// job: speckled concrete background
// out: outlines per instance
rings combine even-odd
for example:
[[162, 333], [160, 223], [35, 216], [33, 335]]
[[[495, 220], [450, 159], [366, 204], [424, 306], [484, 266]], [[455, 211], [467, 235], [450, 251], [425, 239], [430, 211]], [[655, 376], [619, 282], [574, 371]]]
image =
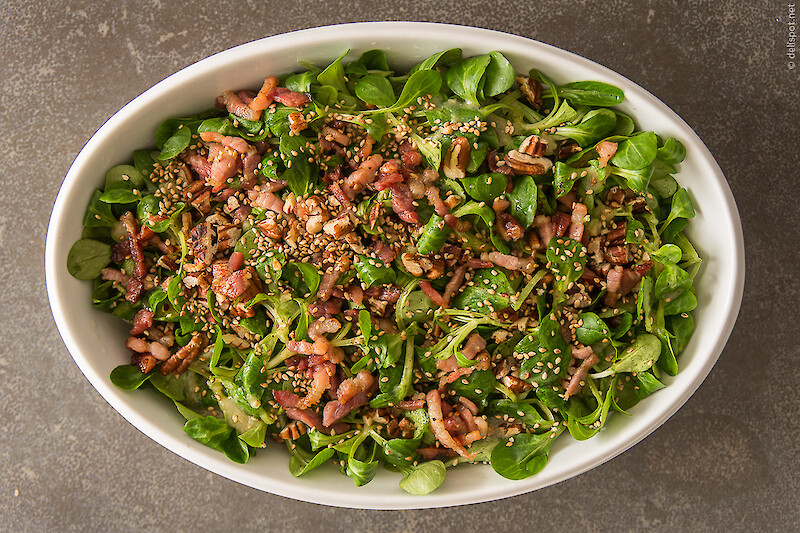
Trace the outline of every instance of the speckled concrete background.
[[[797, 342], [798, 202], [798, 70], [789, 70], [785, 56], [787, 4], [779, 1], [607, 2], [449, 2], [305, 1], [285, 2], [51, 1], [25, 2], [5, 0], [0, 5], [0, 120], [4, 146], [0, 176], [0, 483], [0, 531], [41, 531], [315, 530], [447, 531], [496, 530], [764, 530], [796, 531], [800, 520], [800, 447], [796, 432], [800, 376]], [[47, 218], [64, 174], [86, 140], [119, 107], [167, 75], [212, 53], [264, 36], [312, 26], [363, 20], [426, 20], [481, 26], [535, 38], [603, 63], [652, 91], [693, 126], [715, 155], [730, 182], [743, 218], [749, 274], [741, 315], [728, 345], [707, 381], [679, 413], [635, 448], [593, 471], [541, 491], [493, 503], [451, 509], [404, 512], [349, 511], [301, 503], [255, 491], [206, 472], [170, 453], [138, 432], [109, 407], [82, 376], [62, 344], [49, 313], [43, 274], [43, 252]]]

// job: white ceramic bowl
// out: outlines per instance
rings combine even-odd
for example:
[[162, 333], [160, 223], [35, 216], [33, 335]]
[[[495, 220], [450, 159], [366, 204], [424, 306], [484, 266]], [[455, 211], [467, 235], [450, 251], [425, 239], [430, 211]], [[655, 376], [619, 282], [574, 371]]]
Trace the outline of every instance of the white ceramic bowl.
[[[738, 313], [744, 282], [744, 254], [740, 221], [730, 189], [712, 155], [688, 125], [658, 99], [625, 78], [589, 60], [536, 41], [494, 31], [441, 24], [392, 22], [352, 24], [311, 29], [267, 38], [230, 49], [185, 68], [149, 89], [110, 118], [87, 143], [70, 169], [55, 202], [46, 240], [46, 276], [49, 299], [56, 324], [73, 358], [90, 382], [115, 410], [146, 435], [177, 454], [210, 471], [258, 489], [296, 499], [337, 506], [383, 509], [437, 507], [487, 501], [524, 493], [570, 478], [615, 457], [663, 424], [691, 396], [709, 372], [726, 343]], [[696, 332], [679, 360], [680, 374], [666, 380], [667, 387], [631, 408], [632, 417], [614, 416], [596, 437], [580, 443], [565, 435], [557, 440], [545, 470], [524, 481], [509, 481], [495, 474], [490, 466], [463, 466], [449, 471], [444, 485], [430, 495], [416, 498], [398, 488], [399, 475], [382, 470], [368, 486], [356, 489], [351, 480], [329, 466], [297, 480], [287, 471], [288, 453], [277, 445], [243, 465], [232, 463], [222, 454], [191, 439], [182, 430], [183, 418], [153, 393], [120, 391], [109, 382], [109, 371], [130, 359], [123, 345], [127, 327], [115, 317], [91, 309], [89, 283], [72, 279], [65, 267], [68, 250], [81, 233], [83, 213], [93, 190], [101, 184], [107, 168], [130, 160], [132, 150], [152, 146], [154, 130], [163, 119], [204, 110], [225, 89], [259, 86], [266, 75], [298, 70], [297, 59], [323, 66], [348, 48], [354, 55], [374, 47], [387, 50], [391, 64], [405, 69], [436, 51], [461, 46], [466, 56], [501, 50], [521, 73], [537, 67], [559, 83], [578, 80], [602, 80], [623, 88], [626, 98], [621, 110], [634, 116], [640, 128], [682, 140], [688, 152], [677, 178], [694, 199], [698, 214], [686, 230], [705, 261], [697, 286], [699, 306], [695, 314]]]

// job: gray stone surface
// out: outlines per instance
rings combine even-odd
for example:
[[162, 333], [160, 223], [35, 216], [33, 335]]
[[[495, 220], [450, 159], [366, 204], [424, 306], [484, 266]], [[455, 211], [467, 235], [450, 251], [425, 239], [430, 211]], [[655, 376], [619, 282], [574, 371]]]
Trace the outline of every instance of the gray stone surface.
[[[786, 68], [786, 2], [554, 2], [443, 2], [309, 1], [283, 2], [53, 1], [25, 2], [7, 0], [0, 4], [0, 117], [4, 149], [0, 161], [0, 509], [0, 531], [58, 531], [295, 530], [470, 531], [532, 529], [541, 530], [796, 530], [800, 515], [800, 481], [797, 412], [800, 407], [797, 336], [798, 306], [798, 132], [798, 71]], [[404, 512], [351, 511], [301, 503], [252, 490], [209, 473], [181, 459], [139, 433], [108, 406], [83, 377], [60, 340], [48, 308], [43, 275], [44, 238], [50, 209], [69, 165], [86, 140], [118, 108], [162, 78], [207, 55], [264, 36], [312, 26], [362, 20], [427, 20], [481, 26], [535, 38], [603, 63], [650, 90], [680, 114], [706, 142], [731, 183], [743, 219], [749, 276], [739, 321], [714, 371], [685, 407], [654, 434], [618, 458], [583, 475], [538, 492], [496, 502], [462, 508]]]

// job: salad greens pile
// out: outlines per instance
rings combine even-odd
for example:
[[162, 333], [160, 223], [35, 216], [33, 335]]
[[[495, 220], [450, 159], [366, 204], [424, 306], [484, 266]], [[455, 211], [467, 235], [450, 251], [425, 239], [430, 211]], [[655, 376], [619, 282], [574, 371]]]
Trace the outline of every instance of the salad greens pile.
[[702, 261], [683, 231], [695, 212], [689, 194], [673, 177], [686, 152], [679, 140], [636, 129], [634, 119], [616, 108], [625, 99], [621, 89], [599, 81], [556, 82], [536, 70], [520, 75], [499, 51], [468, 58], [456, 49], [438, 52], [402, 74], [391, 68], [382, 50], [371, 50], [346, 63], [346, 53], [324, 68], [302, 62], [303, 71], [266, 79], [261, 91], [225, 91], [212, 108], [194, 116], [165, 119], [155, 133], [155, 149], [133, 151], [132, 163], [112, 167], [88, 204], [82, 237], [69, 252], [67, 268], [75, 278], [92, 281], [92, 306], [131, 323], [131, 363], [114, 368], [109, 379], [125, 391], [150, 387], [176, 404], [189, 436], [242, 464], [264, 449], [268, 440], [284, 441], [290, 453], [289, 470], [299, 477], [331, 461], [358, 486], [369, 483], [381, 467], [401, 474], [400, 488], [412, 494], [428, 494], [444, 483], [447, 467], [485, 461], [507, 479], [524, 479], [544, 469], [553, 440], [565, 431], [580, 441], [596, 435], [614, 412], [621, 413], [664, 386], [663, 377], [678, 373], [677, 358], [695, 329], [691, 313], [697, 304], [693, 282]]

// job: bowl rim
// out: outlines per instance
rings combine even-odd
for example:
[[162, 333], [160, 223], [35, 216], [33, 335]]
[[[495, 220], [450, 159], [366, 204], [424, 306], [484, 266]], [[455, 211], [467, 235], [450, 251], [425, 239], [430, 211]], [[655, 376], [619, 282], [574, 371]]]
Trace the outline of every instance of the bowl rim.
[[[91, 384], [118, 413], [140, 431], [172, 452], [201, 467], [231, 480], [271, 493], [308, 502], [335, 506], [371, 509], [403, 509], [440, 507], [485, 502], [522, 494], [557, 483], [585, 472], [617, 456], [656, 430], [688, 400], [709, 373], [729, 339], [742, 301], [745, 271], [744, 243], [741, 222], [732, 192], [719, 166], [706, 146], [692, 128], [666, 104], [639, 85], [603, 65], [573, 53], [539, 41], [500, 31], [461, 25], [424, 22], [387, 21], [340, 24], [305, 29], [279, 34], [242, 44], [215, 54], [189, 65], [158, 82], [117, 111], [89, 139], [76, 157], [59, 189], [48, 226], [45, 247], [45, 275], [48, 298], [55, 323], [68, 351]], [[226, 463], [191, 448], [164, 432], [157, 424], [122, 405], [120, 392], [92, 366], [79, 348], [73, 332], [67, 327], [65, 302], [61, 298], [63, 267], [56, 261], [60, 227], [64, 225], [69, 209], [68, 196], [79, 176], [85, 171], [105, 134], [128, 120], [138, 108], [191, 79], [224, 64], [227, 60], [266, 54], [264, 48], [296, 45], [315, 38], [328, 42], [354, 34], [371, 34], [378, 40], [387, 33], [405, 34], [412, 31], [422, 34], [433, 31], [457, 34], [466, 41], [470, 38], [485, 39], [493, 45], [537, 48], [538, 52], [556, 57], [591, 70], [602, 79], [621, 87], [627, 95], [635, 93], [669, 117], [692, 145], [692, 152], [712, 171], [705, 178], [714, 181], [723, 196], [724, 212], [714, 214], [729, 225], [734, 237], [733, 261], [728, 265], [731, 273], [729, 287], [718, 287], [729, 294], [723, 310], [725, 318], [712, 349], [692, 376], [687, 376], [678, 396], [664, 408], [659, 408], [648, 424], [623, 442], [580, 462], [573, 468], [558, 475], [545, 476], [546, 469], [537, 476], [509, 484], [505, 490], [471, 490], [465, 493], [442, 495], [434, 493], [423, 498], [404, 495], [395, 501], [378, 500], [366, 490], [357, 502], [333, 491], [319, 489], [312, 481], [280, 482], [272, 479], [269, 487], [257, 482], [261, 476], [239, 474]]]

